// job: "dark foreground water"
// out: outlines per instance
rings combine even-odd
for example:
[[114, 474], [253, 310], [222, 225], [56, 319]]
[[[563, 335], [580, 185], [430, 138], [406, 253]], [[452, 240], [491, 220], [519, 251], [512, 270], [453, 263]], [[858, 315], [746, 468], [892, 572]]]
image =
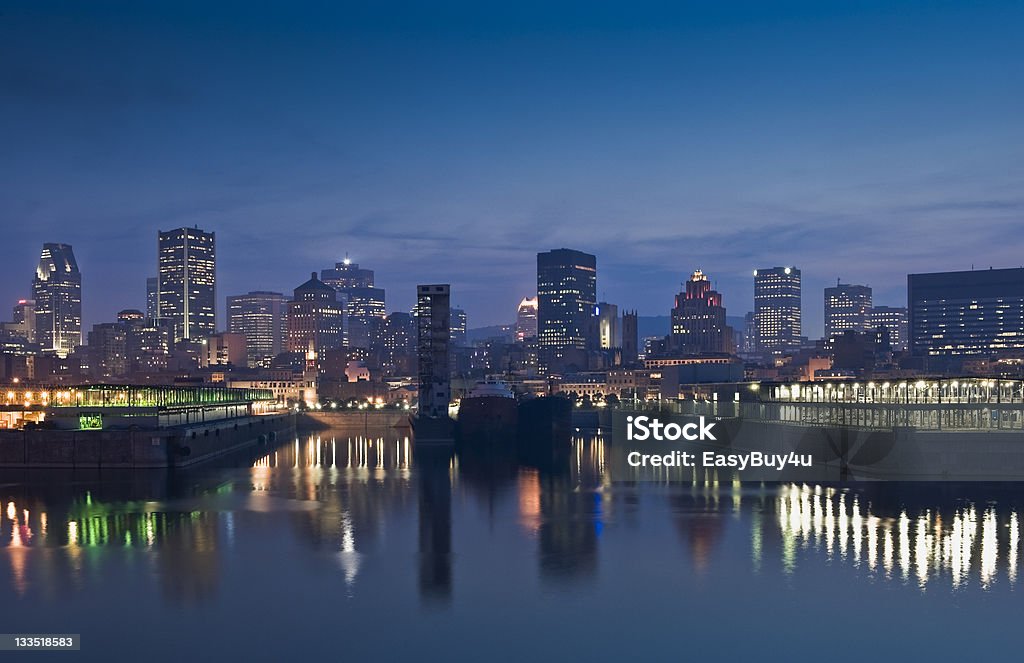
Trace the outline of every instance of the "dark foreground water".
[[336, 432], [307, 437], [223, 465], [178, 474], [21, 472], [0, 474], [0, 633], [82, 633], [82, 652], [23, 655], [32, 660], [297, 660], [301, 653], [327, 660], [497, 661], [682, 660], [990, 660], [1020, 657], [1023, 604], [1019, 585], [1021, 490], [1014, 484], [825, 487], [810, 485], [623, 485], [606, 476], [601, 441], [579, 439], [567, 464], [542, 469], [452, 458], [444, 454], [414, 458], [405, 440], [367, 440]]

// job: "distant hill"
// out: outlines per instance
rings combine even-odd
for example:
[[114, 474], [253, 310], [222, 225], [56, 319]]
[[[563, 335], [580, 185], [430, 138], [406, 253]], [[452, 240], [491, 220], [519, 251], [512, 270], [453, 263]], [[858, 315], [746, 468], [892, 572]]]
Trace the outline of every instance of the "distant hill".
[[641, 340], [647, 337], [663, 337], [669, 334], [671, 327], [671, 321], [669, 316], [638, 316], [637, 321], [638, 335]]
[[485, 341], [492, 338], [499, 337], [510, 339], [514, 336], [514, 325], [493, 325], [491, 326], [469, 329], [467, 331], [467, 342], [471, 343], [475, 343], [479, 341]]

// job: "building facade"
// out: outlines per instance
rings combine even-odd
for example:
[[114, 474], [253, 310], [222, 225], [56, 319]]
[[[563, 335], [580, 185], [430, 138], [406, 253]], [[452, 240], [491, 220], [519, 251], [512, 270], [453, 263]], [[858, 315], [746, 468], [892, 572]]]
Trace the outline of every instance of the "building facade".
[[36, 341], [44, 352], [51, 352], [61, 357], [67, 357], [82, 342], [82, 308], [81, 275], [71, 245], [47, 242], [43, 247], [33, 283], [34, 312]]
[[604, 302], [600, 302], [597, 306], [596, 312], [598, 329], [598, 347], [605, 349], [620, 348], [622, 344], [621, 337], [621, 327], [617, 305]]
[[537, 254], [538, 313], [538, 342], [546, 363], [561, 358], [567, 349], [584, 350], [596, 348], [599, 342], [596, 337], [596, 287], [597, 279], [596, 256], [565, 248]]
[[385, 290], [374, 286], [374, 270], [364, 269], [347, 258], [330, 269], [321, 270], [321, 280], [336, 290], [338, 300], [344, 303], [346, 318], [346, 345], [355, 348], [369, 349], [379, 327], [386, 315]]
[[864, 332], [870, 327], [870, 313], [872, 309], [872, 288], [862, 285], [843, 284], [838, 282], [835, 286], [824, 288], [824, 332], [826, 341], [847, 331]]
[[754, 274], [754, 300], [757, 344], [759, 353], [778, 355], [797, 350], [801, 344], [802, 327], [801, 310], [801, 271], [794, 267], [775, 267], [756, 270]]
[[158, 259], [157, 318], [171, 325], [175, 344], [182, 340], [198, 340], [216, 333], [216, 234], [193, 227], [158, 232]]
[[532, 338], [536, 338], [538, 326], [537, 320], [538, 308], [538, 301], [536, 296], [532, 297], [524, 297], [521, 301], [517, 310], [515, 335], [517, 342], [524, 342], [528, 339]]
[[254, 291], [244, 294], [227, 297], [228, 332], [242, 335], [246, 338], [247, 362], [250, 367], [269, 367], [271, 360], [285, 350], [287, 299], [282, 293], [267, 291]]
[[448, 417], [448, 408], [451, 397], [450, 375], [451, 371], [450, 352], [450, 286], [446, 284], [418, 285], [416, 311], [419, 397], [419, 415], [432, 418]]
[[723, 304], [721, 294], [712, 289], [709, 279], [698, 268], [685, 284], [685, 290], [676, 296], [675, 305], [671, 312], [671, 346], [673, 351], [685, 354], [699, 354], [731, 352], [730, 336], [726, 320], [726, 310]]
[[908, 350], [908, 328], [907, 309], [903, 307], [874, 306], [868, 314], [868, 325], [870, 329], [884, 330], [887, 334], [890, 346], [893, 350], [904, 351]]
[[319, 370], [320, 364], [326, 351], [342, 347], [344, 338], [344, 311], [337, 299], [335, 290], [318, 278], [314, 271], [308, 281], [295, 288], [292, 299], [287, 306], [287, 351], [306, 354], [306, 367], [308, 371]]
[[1024, 268], [1012, 268], [908, 275], [908, 300], [909, 338], [911, 353], [916, 356], [1014, 356], [1024, 352]]

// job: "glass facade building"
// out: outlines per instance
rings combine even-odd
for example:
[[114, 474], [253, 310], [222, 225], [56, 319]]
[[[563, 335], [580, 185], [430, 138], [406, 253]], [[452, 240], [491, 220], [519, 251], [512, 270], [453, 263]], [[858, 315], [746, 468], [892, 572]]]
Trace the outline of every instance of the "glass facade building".
[[82, 309], [81, 292], [81, 276], [71, 245], [47, 242], [43, 247], [33, 283], [33, 291], [36, 340], [44, 352], [52, 352], [64, 358], [81, 344]]
[[255, 291], [244, 294], [227, 297], [228, 332], [245, 336], [247, 351], [247, 360], [250, 367], [269, 367], [271, 360], [285, 350], [287, 298], [281, 293], [266, 291]]
[[780, 354], [797, 349], [800, 345], [802, 332], [801, 303], [801, 271], [794, 267], [775, 267], [756, 270], [754, 274], [754, 291], [755, 319], [759, 352], [774, 354]]
[[338, 300], [344, 303], [346, 316], [346, 345], [355, 348], [369, 349], [386, 314], [385, 289], [374, 287], [374, 270], [364, 269], [346, 258], [331, 269], [321, 270], [320, 280], [336, 290]]
[[832, 338], [846, 331], [863, 332], [869, 328], [869, 320], [872, 307], [872, 290], [869, 286], [860, 285], [842, 284], [837, 282], [835, 286], [824, 288], [824, 331], [826, 340]]
[[177, 229], [158, 233], [158, 269], [157, 312], [158, 318], [172, 326], [175, 342], [186, 339], [198, 340], [216, 333], [216, 263], [215, 232], [208, 233], [195, 227]]
[[1012, 268], [908, 275], [908, 310], [911, 353], [917, 356], [983, 356], [1018, 355], [1024, 352], [1024, 268]]
[[538, 311], [537, 316], [538, 342], [541, 349], [558, 357], [565, 349], [589, 349], [597, 347], [596, 300], [596, 256], [565, 248], [537, 254]]

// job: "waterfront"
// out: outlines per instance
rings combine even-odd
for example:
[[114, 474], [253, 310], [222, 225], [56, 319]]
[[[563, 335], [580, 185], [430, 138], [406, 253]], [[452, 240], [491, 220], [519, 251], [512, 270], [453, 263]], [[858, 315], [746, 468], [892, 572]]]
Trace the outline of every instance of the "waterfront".
[[186, 656], [285, 660], [301, 650], [347, 659], [562, 660], [700, 656], [709, 660], [743, 657], [853, 659], [923, 655], [940, 660], [1013, 652], [1019, 599], [1020, 519], [1024, 505], [1015, 484], [940, 484], [831, 486], [738, 484], [655, 485], [611, 483], [600, 439], [578, 439], [565, 467], [532, 468], [434, 455], [415, 457], [408, 441], [393, 434], [367, 438], [329, 430], [183, 473], [10, 470], [0, 473], [0, 603], [5, 632], [81, 632], [83, 655], [95, 660], [167, 660]]

